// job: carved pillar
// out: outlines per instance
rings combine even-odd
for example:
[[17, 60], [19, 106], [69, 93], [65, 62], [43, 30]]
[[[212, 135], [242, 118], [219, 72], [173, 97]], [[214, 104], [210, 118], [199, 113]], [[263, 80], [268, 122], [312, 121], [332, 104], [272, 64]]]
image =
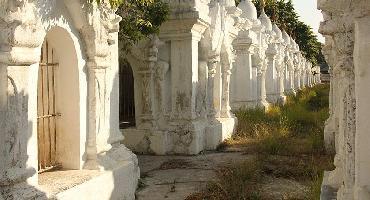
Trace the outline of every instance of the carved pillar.
[[[337, 130], [335, 124], [335, 111], [336, 113], [335, 104], [334, 87], [336, 86], [335, 79], [331, 65], [329, 69], [330, 78], [330, 82], [329, 103], [329, 117], [326, 121], [325, 123], [324, 134], [325, 148], [328, 153], [334, 153], [336, 152], [335, 147], [336, 149], [337, 145], [335, 145], [336, 140], [335, 138], [337, 134]], [[306, 78], [309, 85], [309, 72], [307, 72], [307, 76]]]
[[[334, 80], [333, 85], [333, 99], [335, 108], [332, 108], [331, 117], [334, 117], [334, 130], [337, 130], [335, 140], [336, 150], [335, 163], [336, 169], [328, 174], [327, 182], [334, 187], [339, 188], [337, 195], [337, 199], [342, 200], [346, 199], [350, 200], [354, 199], [353, 191], [355, 183], [355, 155], [357, 154], [355, 146], [355, 139], [357, 128], [355, 124], [357, 120], [355, 90], [355, 81], [353, 59], [353, 51], [354, 47], [353, 42], [355, 38], [353, 34], [353, 13], [346, 12], [352, 12], [352, 8], [348, 9], [348, 5], [358, 5], [348, 3], [340, 0], [337, 7], [329, 5], [329, 1], [319, 1], [319, 7], [323, 10], [325, 22], [321, 23], [320, 32], [333, 40], [328, 40], [327, 46], [333, 45], [333, 51], [329, 52], [334, 59], [328, 59], [329, 63], [333, 69]], [[316, 76], [311, 78], [313, 83], [319, 82]], [[338, 119], [338, 129], [336, 126], [337, 117]], [[312, 72], [318, 69], [312, 68]]]
[[268, 101], [273, 103], [277, 102], [277, 92], [278, 94], [277, 87], [277, 81], [276, 62], [276, 56], [277, 52], [274, 50], [267, 50], [266, 56], [267, 54], [267, 61], [266, 78], [266, 82], [265, 80], [266, 86], [266, 91], [268, 99]]
[[105, 110], [104, 105], [104, 101], [106, 97], [105, 90], [106, 90], [105, 85], [106, 67], [98, 66], [92, 63], [88, 63], [88, 124], [88, 133], [86, 149], [86, 161], [84, 165], [84, 169], [94, 170], [98, 169], [97, 156], [97, 135], [102, 131], [99, 126], [102, 122], [99, 120], [104, 120], [105, 116], [104, 115]]
[[290, 74], [289, 76], [289, 71], [288, 58], [287, 53], [285, 56], [284, 54], [284, 59], [283, 63], [284, 69], [284, 92], [288, 93], [286, 92], [288, 92], [289, 84], [290, 84], [289, 80]]
[[310, 73], [311, 73], [309, 69], [307, 69], [306, 74], [306, 78], [307, 86], [310, 87], [311, 87], [310, 77]]
[[155, 98], [155, 102], [152, 102], [157, 106], [154, 106], [157, 117], [158, 118], [162, 117], [160, 118], [166, 119], [168, 116], [168, 106], [166, 105], [167, 101], [167, 95], [169, 95], [166, 91], [166, 85], [165, 81], [166, 77], [165, 76], [169, 69], [169, 65], [167, 62], [163, 61], [158, 61], [157, 65], [155, 67], [155, 83], [156, 83], [154, 91]]
[[210, 121], [214, 121], [217, 117], [217, 113], [216, 109], [214, 92], [215, 88], [215, 83], [216, 69], [219, 62], [219, 57], [211, 59], [208, 63], [208, 73], [207, 92], [207, 100], [208, 98], [207, 107], [208, 112], [207, 116]]
[[277, 98], [277, 102], [280, 103], [284, 104], [286, 101], [286, 97], [284, 93], [285, 91], [285, 78], [287, 71], [286, 73], [285, 58], [285, 51], [286, 47], [284, 44], [284, 40], [282, 40], [283, 42], [279, 44], [278, 49], [279, 47], [279, 50], [276, 57], [276, 71], [277, 77], [276, 86]]
[[149, 68], [147, 65], [145, 68], [141, 68], [138, 73], [141, 83], [140, 81], [141, 86], [140, 86], [142, 91], [141, 94], [141, 102], [142, 106], [141, 113], [139, 117], [139, 121], [138, 128], [143, 129], [149, 129], [156, 128], [156, 125], [154, 115], [153, 116], [154, 110], [154, 106], [153, 102], [154, 100], [153, 95], [154, 73], [154, 69], [150, 65], [149, 63]]
[[304, 73], [305, 73], [305, 85], [309, 87], [310, 86], [309, 77], [309, 71], [307, 68]]
[[[340, 117], [343, 117], [345, 110], [343, 105], [341, 96], [342, 96], [341, 88], [346, 87], [340, 75], [341, 74], [338, 65], [339, 64], [338, 60], [340, 59], [337, 54], [338, 53], [337, 49], [338, 47], [335, 43], [335, 36], [339, 26], [334, 26], [329, 28], [324, 25], [331, 24], [333, 19], [337, 18], [337, 16], [330, 13], [330, 15], [324, 11], [324, 17], [326, 21], [321, 24], [320, 28], [320, 32], [326, 36], [326, 46], [323, 50], [328, 62], [331, 66], [332, 73], [331, 80], [332, 98], [331, 99], [333, 103], [331, 107], [330, 117], [326, 123], [325, 132], [325, 138], [330, 138], [333, 134], [335, 137], [335, 144], [336, 154], [334, 160], [334, 164], [336, 167], [334, 171], [328, 172], [328, 174], [325, 178], [328, 185], [333, 188], [338, 189], [344, 181], [344, 159], [343, 155], [344, 147], [344, 139], [343, 126], [346, 122]], [[307, 62], [309, 73], [309, 83], [312, 87], [312, 70], [311, 66]], [[319, 6], [323, 6], [324, 1], [319, 1]], [[339, 27], [344, 27], [342, 23]], [[334, 59], [329, 59], [329, 55]], [[333, 47], [331, 48], [331, 44]], [[330, 141], [326, 141], [327, 143]]]
[[295, 70], [293, 69], [294, 70], [289, 70], [289, 91], [290, 93], [294, 93], [296, 92], [295, 87]]
[[287, 51], [285, 59], [286, 69], [286, 78], [287, 78], [286, 82], [285, 86], [286, 85], [285, 91], [288, 93], [295, 93], [294, 86], [294, 64], [292, 58], [293, 60], [291, 53], [288, 47], [288, 53]]
[[300, 76], [301, 78], [301, 73], [299, 69], [296, 69], [294, 75], [295, 73], [295, 85], [297, 90], [300, 90], [301, 88], [301, 80]]
[[[171, 28], [170, 32], [162, 32], [163, 36], [169, 38], [171, 45], [171, 84], [172, 105], [171, 120], [171, 133], [174, 137], [173, 141], [173, 153], [198, 154], [204, 147], [204, 142], [200, 140], [200, 135], [204, 132], [197, 122], [200, 119], [196, 111], [196, 106], [198, 94], [199, 80], [199, 56], [198, 56], [200, 36], [204, 32], [206, 25], [201, 23], [194, 25], [192, 21], [189, 20], [189, 26], [192, 22], [191, 27], [182, 27], [183, 24], [176, 20], [174, 20], [168, 23], [175, 23], [166, 27]], [[179, 30], [172, 30], [172, 28], [180, 28], [178, 24], [181, 24], [181, 30], [186, 29], [186, 33], [176, 34]]]
[[221, 116], [223, 118], [230, 118], [232, 117], [230, 103], [230, 80], [232, 64], [228, 63], [223, 63], [222, 66], [222, 97]]
[[277, 74], [278, 76], [278, 83], [277, 81], [278, 87], [278, 102], [281, 103], [285, 103], [286, 99], [286, 97], [284, 93], [285, 91], [285, 71], [283, 67], [281, 66], [279, 67], [278, 68]]
[[288, 64], [288, 72], [289, 70], [288, 77], [288, 92], [290, 93], [294, 93], [295, 95], [295, 86], [294, 81], [295, 83], [294, 79], [295, 75], [294, 74], [294, 67], [295, 69], [294, 62], [294, 57], [292, 52], [289, 52], [288, 62], [287, 66]]
[[137, 123], [136, 126], [139, 129], [149, 131], [157, 130], [159, 127], [159, 118], [164, 115], [166, 109], [163, 108], [164, 96], [163, 91], [164, 77], [169, 67], [168, 63], [162, 61], [158, 61], [158, 48], [161, 44], [157, 36], [151, 36], [150, 38], [140, 41], [127, 57], [130, 63], [137, 68], [136, 73], [135, 81], [137, 89], [135, 97], [137, 97], [136, 102]]
[[296, 91], [300, 90], [300, 83], [299, 79], [300, 75], [299, 68], [299, 60], [298, 53], [295, 52], [293, 55], [293, 66], [294, 64], [293, 71], [293, 86], [292, 88]]
[[260, 60], [259, 64], [258, 62], [257, 77], [257, 89], [258, 99], [257, 106], [261, 107], [268, 110], [269, 104], [266, 99], [266, 70], [267, 64], [265, 60]]
[[336, 175], [341, 178], [340, 186], [338, 192], [338, 199], [346, 199], [350, 200], [353, 199], [353, 190], [355, 174], [354, 167], [355, 163], [354, 156], [354, 149], [355, 145], [354, 140], [356, 130], [355, 123], [355, 106], [356, 102], [354, 98], [355, 94], [354, 87], [355, 89], [353, 71], [349, 68], [353, 68], [353, 63], [352, 58], [348, 58], [345, 62], [343, 66], [336, 66], [343, 68], [338, 70], [340, 70], [341, 80], [339, 84], [340, 103], [339, 110], [339, 127], [338, 144], [339, 148], [336, 157], [337, 161], [336, 166], [342, 174], [337, 173]]
[[301, 88], [304, 89], [305, 87], [305, 72], [303, 68], [300, 70], [300, 74], [301, 72], [300, 80]]
[[314, 86], [313, 72], [311, 68], [311, 70], [309, 76], [310, 81], [310, 85], [311, 87]]
[[119, 126], [119, 108], [119, 91], [119, 53], [120, 55], [119, 48], [118, 34], [119, 28], [119, 24], [122, 18], [114, 13], [114, 10], [112, 10], [107, 22], [108, 26], [109, 33], [109, 37], [108, 42], [111, 53], [110, 54], [111, 65], [109, 69], [107, 69], [108, 74], [107, 79], [107, 88], [109, 92], [107, 95], [107, 111], [106, 116], [110, 116], [107, 122], [107, 132], [108, 136], [107, 143], [114, 147], [114, 148], [120, 146], [122, 141], [125, 139], [121, 132]]
[[86, 144], [86, 160], [83, 167], [85, 169], [94, 170], [99, 169], [97, 157], [97, 152], [105, 149], [108, 144], [104, 143], [98, 146], [97, 139], [99, 137], [109, 138], [106, 128], [106, 121], [107, 109], [106, 105], [107, 97], [107, 82], [106, 78], [107, 74], [107, 69], [111, 64], [109, 47], [108, 43], [109, 35], [108, 31], [104, 25], [101, 16], [101, 11], [95, 5], [85, 8], [83, 18], [89, 23], [84, 25], [80, 30], [86, 46], [87, 62], [86, 66], [88, 74], [87, 90], [88, 102], [88, 130]]

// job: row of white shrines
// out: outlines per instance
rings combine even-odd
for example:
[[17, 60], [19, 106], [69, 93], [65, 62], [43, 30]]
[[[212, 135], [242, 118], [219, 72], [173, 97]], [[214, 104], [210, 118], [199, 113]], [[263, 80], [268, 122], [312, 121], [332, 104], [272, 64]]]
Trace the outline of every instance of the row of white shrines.
[[[260, 107], [268, 109], [270, 103], [284, 103], [286, 93], [293, 93], [303, 88], [320, 82], [320, 69], [311, 65], [302, 55], [296, 42], [286, 33], [273, 24], [263, 11], [258, 19], [256, 9], [250, 0], [244, 0], [236, 8], [234, 0], [165, 0], [170, 4], [171, 14], [170, 19], [162, 25], [159, 35], [138, 43], [129, 54], [120, 55], [118, 37], [120, 18], [106, 1], [98, 6], [84, 0], [0, 0], [0, 199], [44, 199], [48, 198], [65, 199], [133, 199], [139, 176], [137, 157], [127, 148], [142, 153], [195, 155], [202, 151], [215, 149], [221, 142], [232, 135], [237, 122], [230, 110], [245, 107]], [[57, 166], [65, 170], [100, 170], [99, 175], [73, 187], [52, 194], [47, 192], [39, 182], [40, 173]], [[133, 77], [135, 127], [119, 130], [120, 81], [119, 65], [131, 65]], [[52, 183], [61, 181], [55, 178]]]

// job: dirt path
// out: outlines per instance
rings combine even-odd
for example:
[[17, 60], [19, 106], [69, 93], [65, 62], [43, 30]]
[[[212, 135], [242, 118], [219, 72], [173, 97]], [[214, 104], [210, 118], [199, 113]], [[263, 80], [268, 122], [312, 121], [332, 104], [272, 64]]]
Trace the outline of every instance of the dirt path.
[[[230, 151], [220, 152], [207, 152], [201, 155], [195, 156], [152, 156], [144, 155], [138, 156], [142, 180], [139, 188], [137, 192], [137, 200], [183, 200], [190, 195], [205, 189], [207, 183], [217, 180], [217, 170], [223, 167], [232, 166], [238, 163], [253, 159], [254, 155], [248, 154], [242, 151], [228, 149]], [[266, 176], [261, 183], [262, 191], [268, 194], [269, 199], [290, 199], [287, 194], [296, 196], [296, 199], [304, 199], [303, 195], [307, 189], [307, 187], [298, 182], [289, 179]]]
[[225, 152], [221, 153], [217, 152], [208, 152], [202, 155], [194, 156], [138, 156], [141, 171], [142, 183], [138, 190], [137, 195], [137, 200], [161, 200], [165, 199], [174, 200], [182, 200], [191, 194], [204, 189], [207, 183], [216, 179], [216, 171], [219, 167], [224, 166], [250, 158], [248, 155], [243, 155], [239, 152]]

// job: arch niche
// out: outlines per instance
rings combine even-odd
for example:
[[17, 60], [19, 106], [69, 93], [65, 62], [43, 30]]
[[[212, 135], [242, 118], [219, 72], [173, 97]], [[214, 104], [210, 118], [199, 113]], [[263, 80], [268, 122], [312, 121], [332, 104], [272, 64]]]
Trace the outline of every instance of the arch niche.
[[125, 59], [120, 59], [119, 68], [119, 104], [119, 113], [120, 129], [124, 129], [137, 126], [136, 125], [135, 110], [135, 86], [134, 75], [133, 70], [129, 62]]
[[37, 96], [37, 127], [38, 149], [38, 168], [39, 172], [58, 167], [66, 169], [80, 169], [81, 163], [81, 133], [80, 114], [80, 109], [82, 102], [80, 99], [80, 90], [78, 60], [74, 42], [71, 37], [69, 32], [62, 28], [58, 27], [53, 27], [46, 35], [42, 46], [41, 55], [38, 73]]

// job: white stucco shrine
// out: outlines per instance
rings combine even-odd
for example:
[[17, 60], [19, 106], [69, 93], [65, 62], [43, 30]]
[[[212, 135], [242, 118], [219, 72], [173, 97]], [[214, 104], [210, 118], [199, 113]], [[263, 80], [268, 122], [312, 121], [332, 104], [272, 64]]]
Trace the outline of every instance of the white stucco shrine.
[[[161, 27], [158, 35], [153, 35], [135, 44], [130, 52], [121, 51], [118, 35], [120, 18], [106, 0], [98, 4], [84, 0], [0, 0], [0, 200], [15, 199], [93, 199], [134, 200], [140, 172], [135, 153], [163, 155], [171, 154], [194, 155], [206, 150], [215, 150], [222, 142], [231, 137], [238, 122], [233, 113], [237, 109], [258, 107], [267, 110], [271, 104], [284, 103], [288, 93], [294, 93], [306, 87], [320, 83], [319, 67], [315, 67], [305, 58], [298, 45], [287, 33], [272, 22], [262, 8], [261, 15], [257, 17], [257, 9], [250, 0], [242, 0], [237, 7], [234, 0], [162, 0], [170, 4], [170, 18]], [[77, 174], [77, 181], [65, 186], [65, 175]], [[331, 130], [329, 119], [327, 130]], [[327, 137], [333, 140], [334, 134]]]
[[[118, 111], [115, 107], [118, 103], [118, 31], [120, 19], [106, 3], [99, 6], [82, 1], [67, 0], [61, 1], [2, 0], [0, 6], [0, 121], [0, 199], [44, 199], [48, 198], [67, 199], [133, 199], [139, 175], [139, 171], [136, 156], [121, 143], [123, 137], [119, 129]], [[39, 178], [44, 175], [39, 173], [50, 170], [91, 170], [99, 172], [96, 176], [70, 189], [57, 193], [48, 193], [39, 182]], [[54, 178], [50, 184], [59, 180]]]

